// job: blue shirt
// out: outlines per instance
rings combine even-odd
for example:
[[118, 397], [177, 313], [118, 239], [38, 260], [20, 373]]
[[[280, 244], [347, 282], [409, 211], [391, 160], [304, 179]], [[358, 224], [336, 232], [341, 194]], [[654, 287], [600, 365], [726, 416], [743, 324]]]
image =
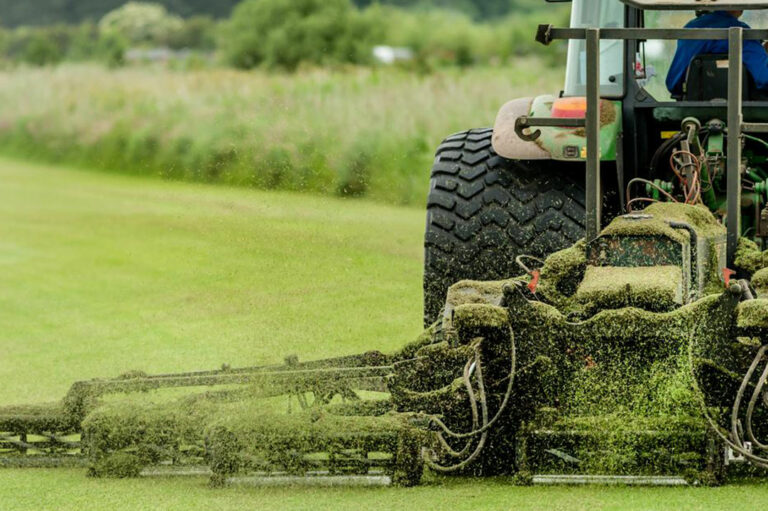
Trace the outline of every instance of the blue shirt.
[[[678, 40], [677, 49], [666, 80], [667, 89], [674, 95], [681, 95], [683, 86], [689, 65], [696, 56], [704, 54], [728, 54], [728, 40]], [[768, 54], [758, 41], [750, 40], [744, 40], [743, 61], [753, 78], [758, 89], [768, 89]], [[729, 13], [725, 11], [718, 11], [698, 17], [687, 24], [684, 28], [718, 28], [741, 27], [746, 29], [751, 28], [745, 23], [740, 21]]]

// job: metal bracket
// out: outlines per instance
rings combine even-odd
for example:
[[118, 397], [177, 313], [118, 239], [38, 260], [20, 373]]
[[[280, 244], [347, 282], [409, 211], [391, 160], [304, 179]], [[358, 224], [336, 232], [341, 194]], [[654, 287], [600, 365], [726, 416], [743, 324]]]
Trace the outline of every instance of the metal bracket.
[[548, 449], [548, 450], [543, 451], [554, 456], [568, 463], [578, 465], [582, 463], [581, 460], [562, 451], [557, 449]]
[[768, 123], [742, 123], [742, 133], [768, 133]]
[[552, 34], [553, 24], [540, 24], [537, 29], [535, 41], [543, 45], [547, 46], [553, 41]]
[[[731, 447], [727, 447], [725, 451], [725, 465], [728, 465], [736, 463], [745, 463], [747, 460], [743, 454], [735, 452]], [[752, 453], [752, 442], [744, 442], [744, 447], [747, 452]]]

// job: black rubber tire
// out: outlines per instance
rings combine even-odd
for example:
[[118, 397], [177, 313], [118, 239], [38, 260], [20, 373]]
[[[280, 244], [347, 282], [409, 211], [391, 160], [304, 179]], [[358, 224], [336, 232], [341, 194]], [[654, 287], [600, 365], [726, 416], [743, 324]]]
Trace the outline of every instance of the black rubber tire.
[[462, 279], [496, 280], [521, 274], [514, 259], [521, 254], [543, 257], [573, 244], [584, 236], [585, 213], [583, 163], [576, 168], [571, 165], [550, 161], [524, 161], [508, 160], [497, 155], [491, 144], [493, 129], [478, 129], [460, 133], [447, 138], [438, 148], [432, 172], [428, 201], [425, 241], [424, 300], [424, 323], [429, 326], [436, 320], [444, 304], [448, 287]]

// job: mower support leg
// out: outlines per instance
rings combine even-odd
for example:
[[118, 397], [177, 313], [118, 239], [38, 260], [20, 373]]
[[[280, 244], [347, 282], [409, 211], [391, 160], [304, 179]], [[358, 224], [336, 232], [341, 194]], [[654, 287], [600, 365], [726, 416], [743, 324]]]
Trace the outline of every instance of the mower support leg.
[[600, 48], [600, 29], [586, 29], [587, 61], [587, 99], [586, 122], [587, 148], [586, 191], [586, 208], [587, 212], [586, 225], [586, 236], [587, 242], [596, 239], [601, 228], [601, 206], [600, 165], [600, 66], [599, 62]]
[[743, 33], [740, 27], [729, 28], [728, 118], [727, 161], [727, 262], [728, 268], [733, 268], [739, 238], [741, 231], [740, 219], [741, 215], [741, 137], [743, 116], [742, 115], [742, 63]]

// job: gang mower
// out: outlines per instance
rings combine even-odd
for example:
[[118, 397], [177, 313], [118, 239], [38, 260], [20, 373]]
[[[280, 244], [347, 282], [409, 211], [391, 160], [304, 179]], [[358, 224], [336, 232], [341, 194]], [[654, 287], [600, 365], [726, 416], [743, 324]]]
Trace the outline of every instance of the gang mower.
[[[768, 231], [768, 105], [742, 65], [744, 42], [768, 40], [768, 29], [677, 29], [699, 9], [746, 10], [756, 17], [768, 2], [753, 0], [573, 0], [571, 27], [540, 26], [535, 37], [544, 44], [568, 40], [566, 87], [560, 94], [513, 100], [501, 109], [494, 128], [468, 131], [447, 138], [438, 150], [431, 176], [425, 245], [425, 333], [393, 354], [375, 352], [308, 363], [291, 356], [278, 365], [165, 375], [131, 372], [115, 379], [78, 382], [60, 403], [0, 408], [0, 464], [8, 466], [86, 465], [93, 476], [131, 476], [204, 467], [216, 487], [242, 476], [382, 476], [402, 485], [418, 485], [424, 474], [511, 475], [517, 483], [592, 481], [721, 484], [732, 476], [764, 477], [768, 466], [768, 251], [763, 251]], [[657, 82], [676, 40], [728, 40], [728, 55], [700, 55], [691, 62], [682, 96], [672, 98]]]

